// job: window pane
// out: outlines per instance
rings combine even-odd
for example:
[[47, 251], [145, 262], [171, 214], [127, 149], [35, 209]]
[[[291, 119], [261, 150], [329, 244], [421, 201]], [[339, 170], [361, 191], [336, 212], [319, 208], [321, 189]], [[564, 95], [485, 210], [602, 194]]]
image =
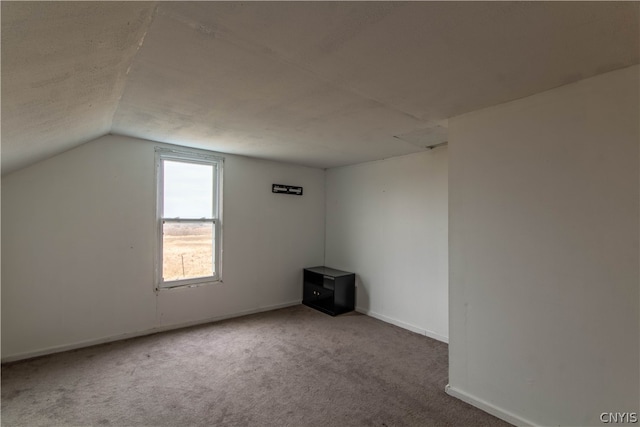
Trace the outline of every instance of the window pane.
[[164, 165], [164, 211], [162, 216], [166, 218], [213, 218], [213, 181], [214, 165], [199, 164], [165, 160]]
[[212, 222], [173, 223], [164, 221], [163, 226], [163, 278], [164, 282], [202, 277], [209, 277], [214, 275], [215, 269], [213, 252], [215, 235], [215, 228]]

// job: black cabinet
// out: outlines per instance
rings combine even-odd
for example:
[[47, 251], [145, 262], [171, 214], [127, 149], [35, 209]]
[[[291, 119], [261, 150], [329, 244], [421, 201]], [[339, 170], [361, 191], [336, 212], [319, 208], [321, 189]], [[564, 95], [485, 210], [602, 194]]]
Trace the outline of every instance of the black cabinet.
[[303, 280], [303, 304], [333, 316], [354, 310], [355, 304], [355, 274], [322, 266], [304, 269]]

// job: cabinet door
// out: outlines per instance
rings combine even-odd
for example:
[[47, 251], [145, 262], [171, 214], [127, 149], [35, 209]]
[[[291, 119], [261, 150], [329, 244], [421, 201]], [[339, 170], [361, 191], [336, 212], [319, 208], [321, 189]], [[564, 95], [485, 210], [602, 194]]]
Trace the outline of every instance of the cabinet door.
[[303, 294], [303, 303], [321, 310], [333, 315], [334, 307], [334, 292], [325, 288], [308, 283], [304, 283]]
[[304, 286], [303, 298], [306, 300], [313, 301], [329, 299], [329, 300], [333, 301], [334, 292], [321, 286], [317, 286], [309, 283], [305, 283]]
[[309, 283], [305, 282], [303, 286], [303, 302], [311, 302], [315, 300], [317, 296], [316, 294], [317, 290], [315, 289], [318, 287]]

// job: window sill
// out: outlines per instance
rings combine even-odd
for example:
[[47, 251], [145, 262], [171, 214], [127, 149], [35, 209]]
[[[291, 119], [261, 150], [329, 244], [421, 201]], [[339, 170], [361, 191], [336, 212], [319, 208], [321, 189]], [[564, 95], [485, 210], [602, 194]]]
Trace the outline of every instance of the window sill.
[[204, 278], [200, 279], [194, 279], [186, 281], [182, 281], [170, 282], [172, 285], [157, 286], [156, 291], [172, 290], [179, 289], [192, 288], [212, 285], [223, 284], [223, 282], [221, 279], [211, 278]]

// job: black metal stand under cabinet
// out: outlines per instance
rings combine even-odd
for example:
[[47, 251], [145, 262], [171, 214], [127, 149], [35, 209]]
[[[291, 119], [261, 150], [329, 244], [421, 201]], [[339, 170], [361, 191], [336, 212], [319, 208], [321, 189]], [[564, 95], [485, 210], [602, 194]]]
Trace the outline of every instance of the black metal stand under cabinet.
[[322, 266], [304, 269], [303, 290], [303, 304], [333, 316], [354, 310], [355, 304], [355, 274]]

